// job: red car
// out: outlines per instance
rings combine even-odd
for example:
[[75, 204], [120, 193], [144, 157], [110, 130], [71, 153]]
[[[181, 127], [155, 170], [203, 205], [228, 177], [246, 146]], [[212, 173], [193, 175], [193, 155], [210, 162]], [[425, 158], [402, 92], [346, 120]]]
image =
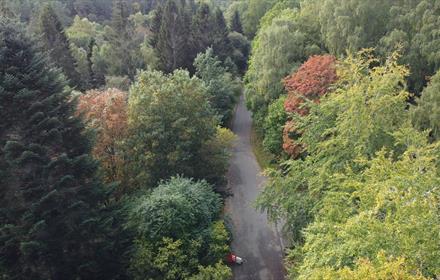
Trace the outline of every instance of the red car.
[[241, 265], [244, 261], [243, 259], [237, 256], [232, 253], [231, 253], [226, 256], [226, 261], [231, 264], [237, 264]]

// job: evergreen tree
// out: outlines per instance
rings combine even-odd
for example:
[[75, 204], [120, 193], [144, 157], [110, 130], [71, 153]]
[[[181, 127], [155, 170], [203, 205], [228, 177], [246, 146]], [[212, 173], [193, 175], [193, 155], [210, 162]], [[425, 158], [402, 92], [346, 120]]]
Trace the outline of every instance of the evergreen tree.
[[231, 31], [236, 32], [243, 34], [243, 29], [240, 17], [239, 11], [236, 10], [233, 15], [232, 21], [231, 24]]
[[73, 57], [70, 48], [70, 44], [60, 20], [51, 6], [49, 5], [44, 7], [40, 17], [39, 27], [42, 37], [43, 48], [49, 53], [50, 57], [55, 64], [62, 69], [67, 78], [69, 79], [72, 86], [76, 86], [80, 84], [79, 74], [76, 70], [76, 62]]
[[114, 0], [113, 5], [111, 24], [112, 28], [115, 32], [119, 34], [126, 35], [126, 32], [128, 24], [128, 19], [129, 15], [128, 6], [126, 0]]
[[195, 15], [194, 15], [192, 24], [192, 28], [191, 28], [193, 36], [195, 51], [196, 54], [204, 51], [213, 44], [213, 32], [215, 29], [213, 24], [214, 22], [209, 5], [203, 2], [198, 8]]
[[108, 235], [112, 221], [103, 218], [108, 215], [112, 219], [113, 213], [103, 206], [105, 198], [102, 185], [95, 175], [96, 163], [89, 155], [91, 145], [83, 135], [83, 124], [73, 116], [74, 107], [63, 76], [59, 70], [50, 67], [51, 63], [40, 53], [36, 51], [35, 42], [25, 37], [24, 32], [6, 20], [0, 18], [0, 91], [0, 266], [3, 270], [0, 279], [108, 279], [117, 275], [117, 258], [109, 254], [111, 250], [117, 251], [117, 239]]
[[225, 61], [227, 57], [232, 56], [232, 48], [231, 43], [228, 36], [229, 32], [223, 13], [219, 8], [215, 12], [214, 24], [213, 25], [214, 29], [212, 33], [213, 33], [213, 41], [212, 45], [214, 52], [214, 54], [220, 58], [220, 60]]
[[102, 84], [99, 79], [95, 74], [94, 70], [93, 69], [93, 56], [94, 48], [96, 44], [96, 42], [94, 38], [91, 38], [87, 52], [87, 64], [88, 68], [89, 76], [88, 84], [89, 88], [95, 88]]
[[110, 74], [118, 76], [127, 76], [133, 79], [135, 75], [135, 67], [133, 67], [134, 63], [131, 58], [130, 53], [133, 47], [132, 44], [133, 43], [132, 36], [132, 30], [128, 19], [130, 15], [127, 2], [126, 0], [114, 0], [113, 5], [111, 24], [111, 30], [108, 30], [108, 39], [111, 45], [111, 56], [113, 60], [111, 66]]
[[160, 31], [162, 20], [163, 15], [163, 11], [162, 6], [158, 6], [156, 10], [154, 12], [153, 21], [152, 19], [151, 27], [152, 37], [151, 35], [150, 43], [153, 48], [156, 48], [157, 46], [158, 40], [158, 36]]
[[159, 57], [160, 67], [164, 72], [169, 73], [178, 68], [187, 66], [188, 55], [190, 51], [189, 38], [189, 29], [187, 25], [187, 21], [183, 15], [183, 9], [178, 7], [174, 0], [168, 0], [164, 9], [159, 33], [157, 39], [157, 43], [156, 50]]

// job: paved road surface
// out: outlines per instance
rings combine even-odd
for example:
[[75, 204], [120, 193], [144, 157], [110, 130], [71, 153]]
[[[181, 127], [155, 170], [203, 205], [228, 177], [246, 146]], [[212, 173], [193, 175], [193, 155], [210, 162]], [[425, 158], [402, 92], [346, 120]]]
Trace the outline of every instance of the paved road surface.
[[243, 97], [242, 97], [238, 106], [233, 123], [233, 132], [239, 136], [237, 145], [235, 146], [228, 175], [230, 187], [233, 194], [226, 202], [226, 210], [231, 218], [232, 222], [234, 239], [232, 245], [232, 251], [247, 261], [244, 265], [233, 267], [234, 277], [235, 280], [280, 280], [284, 279], [284, 273], [282, 261], [282, 256], [281, 241], [276, 229], [267, 222], [266, 214], [261, 213], [254, 208], [253, 204], [261, 190], [266, 179], [260, 174], [261, 170], [254, 156], [250, 142], [251, 125], [252, 123], [250, 114], [245, 107]]

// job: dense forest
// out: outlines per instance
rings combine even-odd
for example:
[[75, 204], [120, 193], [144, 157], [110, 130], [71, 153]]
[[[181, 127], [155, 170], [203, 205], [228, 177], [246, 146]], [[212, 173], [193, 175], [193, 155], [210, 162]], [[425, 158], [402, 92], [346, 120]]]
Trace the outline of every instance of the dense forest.
[[126, 0], [0, 0], [0, 280], [18, 279], [149, 279], [228, 280], [234, 276], [225, 258], [231, 251], [232, 234], [224, 204], [229, 194], [227, 171], [236, 136], [230, 130], [235, 108], [243, 92], [252, 115], [257, 149], [265, 153], [267, 183], [254, 205], [274, 222], [283, 225], [283, 235], [287, 245], [284, 261], [287, 279], [437, 279], [440, 274], [440, 2], [435, 0]]

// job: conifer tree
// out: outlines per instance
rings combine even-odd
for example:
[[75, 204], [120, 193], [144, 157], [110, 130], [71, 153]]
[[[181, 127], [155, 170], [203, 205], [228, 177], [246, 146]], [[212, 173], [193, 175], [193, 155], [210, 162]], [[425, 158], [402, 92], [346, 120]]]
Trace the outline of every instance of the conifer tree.
[[158, 38], [161, 26], [163, 14], [163, 10], [162, 6], [159, 6], [155, 9], [153, 19], [151, 25], [152, 37], [151, 35], [150, 43], [153, 48], [157, 48]]
[[111, 24], [113, 30], [117, 33], [122, 35], [126, 35], [126, 32], [128, 24], [128, 19], [129, 15], [128, 6], [126, 0], [114, 0], [113, 5]]
[[39, 27], [42, 37], [43, 48], [48, 52], [51, 59], [57, 66], [61, 68], [68, 79], [69, 79], [72, 86], [78, 86], [80, 83], [80, 79], [79, 74], [76, 70], [76, 62], [71, 53], [69, 40], [66, 35], [60, 20], [51, 6], [48, 5], [44, 7], [40, 17]]
[[127, 76], [134, 79], [135, 73], [134, 64], [130, 55], [132, 48], [132, 31], [128, 19], [130, 15], [128, 5], [126, 0], [114, 0], [113, 4], [111, 24], [111, 30], [108, 30], [108, 39], [111, 45], [111, 56], [113, 61], [110, 72], [112, 75], [123, 76]]
[[196, 54], [204, 51], [213, 44], [213, 38], [214, 22], [212, 14], [209, 5], [203, 2], [198, 8], [195, 15], [194, 15], [191, 29], [193, 36], [195, 51]]
[[[4, 269], [0, 279], [106, 279], [117, 274], [117, 258], [110, 255], [110, 250], [116, 251], [118, 240], [109, 237], [112, 213], [108, 213], [109, 209], [103, 207], [105, 198], [102, 185], [95, 174], [96, 164], [89, 154], [91, 145], [82, 134], [83, 126], [79, 119], [73, 116], [74, 107], [61, 70], [51, 68], [51, 64], [44, 55], [36, 51], [35, 42], [27, 38], [22, 30], [4, 19], [0, 19], [0, 198], [0, 268]], [[107, 213], [110, 220], [104, 219]]]
[[89, 75], [88, 86], [88, 88], [95, 88], [103, 84], [102, 79], [99, 78], [95, 73], [93, 67], [93, 62], [94, 48], [96, 44], [95, 38], [91, 38], [88, 48], [87, 53], [87, 63]]
[[187, 66], [188, 55], [190, 52], [189, 35], [190, 37], [188, 23], [184, 15], [183, 7], [181, 8], [172, 0], [168, 0], [164, 8], [160, 29], [157, 39], [157, 43], [156, 50], [159, 57], [160, 67], [164, 72], [169, 73], [178, 68]]
[[228, 36], [229, 32], [223, 13], [219, 8], [215, 12], [214, 22], [213, 27], [214, 27], [213, 34], [213, 41], [212, 45], [213, 49], [215, 55], [219, 57], [221, 61], [225, 61], [227, 57], [232, 56], [232, 48], [231, 43]]
[[239, 11], [236, 10], [233, 15], [231, 25], [231, 31], [236, 32], [243, 34], [243, 29], [240, 17]]

